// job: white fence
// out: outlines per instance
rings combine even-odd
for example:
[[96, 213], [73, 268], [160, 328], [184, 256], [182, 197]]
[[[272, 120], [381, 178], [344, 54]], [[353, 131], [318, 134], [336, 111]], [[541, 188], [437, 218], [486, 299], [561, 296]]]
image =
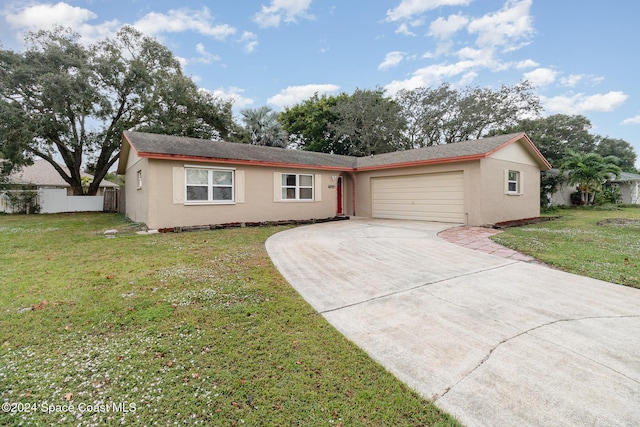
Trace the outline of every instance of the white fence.
[[[40, 206], [40, 213], [82, 212], [89, 211], [103, 211], [104, 201], [104, 196], [67, 196], [67, 189], [38, 189], [38, 202]], [[0, 212], [12, 213], [13, 209], [5, 195], [0, 194]]]
[[39, 196], [41, 213], [79, 212], [90, 211], [103, 211], [104, 196], [67, 196], [67, 189], [44, 189], [39, 191]]

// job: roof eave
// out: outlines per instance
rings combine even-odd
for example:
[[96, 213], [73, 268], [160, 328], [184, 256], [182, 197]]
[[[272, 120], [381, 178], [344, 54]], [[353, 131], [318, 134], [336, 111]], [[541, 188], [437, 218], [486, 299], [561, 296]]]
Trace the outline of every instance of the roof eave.
[[151, 159], [160, 160], [172, 160], [187, 161], [205, 163], [215, 163], [258, 166], [262, 166], [273, 167], [273, 166], [290, 168], [305, 169], [327, 170], [338, 171], [349, 171], [354, 169], [353, 167], [345, 166], [314, 165], [298, 163], [275, 162], [256, 160], [249, 160], [207, 157], [190, 156], [169, 154], [142, 152], [137, 152], [138, 156]]
[[128, 158], [130, 150], [133, 145], [128, 137], [124, 131], [122, 135], [122, 140], [120, 152], [118, 161], [117, 174], [123, 175], [126, 173], [126, 169], [128, 161]]

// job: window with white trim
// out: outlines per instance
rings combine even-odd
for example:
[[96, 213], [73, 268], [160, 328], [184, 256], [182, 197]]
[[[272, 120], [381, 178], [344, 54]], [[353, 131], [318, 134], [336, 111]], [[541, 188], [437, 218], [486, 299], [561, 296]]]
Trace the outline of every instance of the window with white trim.
[[137, 189], [141, 189], [143, 185], [143, 177], [142, 170], [138, 170], [137, 173]]
[[282, 200], [314, 200], [314, 175], [310, 174], [281, 174], [282, 194]]
[[509, 170], [507, 174], [507, 193], [512, 194], [520, 194], [521, 190], [520, 186], [521, 186], [520, 172], [518, 171]]
[[235, 201], [234, 194], [234, 169], [202, 168], [185, 168], [186, 203], [232, 203]]

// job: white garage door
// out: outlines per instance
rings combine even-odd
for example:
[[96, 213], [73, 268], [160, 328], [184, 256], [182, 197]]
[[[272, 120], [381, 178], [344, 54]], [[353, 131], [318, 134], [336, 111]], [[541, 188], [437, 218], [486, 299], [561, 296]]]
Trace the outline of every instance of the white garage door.
[[373, 178], [372, 182], [372, 217], [377, 218], [384, 218], [435, 221], [439, 222], [464, 223], [464, 188], [463, 171], [456, 172]]

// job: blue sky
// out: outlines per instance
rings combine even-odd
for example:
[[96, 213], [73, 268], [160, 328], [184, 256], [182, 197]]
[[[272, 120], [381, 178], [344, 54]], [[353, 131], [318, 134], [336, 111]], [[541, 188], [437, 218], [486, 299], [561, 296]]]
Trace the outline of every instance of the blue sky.
[[57, 24], [71, 27], [89, 42], [112, 35], [124, 24], [131, 24], [167, 45], [181, 61], [185, 72], [193, 78], [201, 88], [234, 100], [235, 111], [267, 105], [278, 110], [306, 99], [315, 92], [333, 94], [367, 88], [383, 87], [391, 95], [401, 89], [438, 85], [446, 81], [457, 87], [474, 86], [497, 88], [527, 79], [536, 86], [535, 93], [541, 98], [546, 114], [583, 114], [591, 120], [593, 133], [628, 140], [640, 156], [640, 94], [638, 58], [640, 27], [636, 22], [640, 7], [637, 0], [592, 1], [564, 0], [279, 0], [157, 1], [72, 0], [53, 2], [3, 0], [0, 9], [0, 38], [3, 48], [22, 50], [22, 34]]

